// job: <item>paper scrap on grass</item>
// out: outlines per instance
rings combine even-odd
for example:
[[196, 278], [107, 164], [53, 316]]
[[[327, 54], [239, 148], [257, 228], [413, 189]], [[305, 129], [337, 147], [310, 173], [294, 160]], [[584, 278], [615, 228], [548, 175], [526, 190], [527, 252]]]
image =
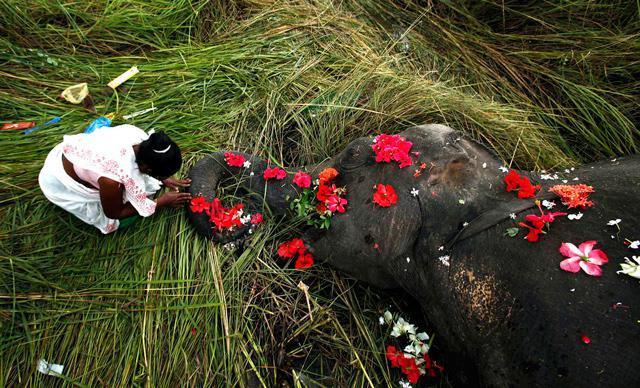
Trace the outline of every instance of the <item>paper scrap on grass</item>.
[[108, 86], [113, 89], [115, 89], [123, 83], [125, 82], [135, 75], [140, 72], [136, 66], [132, 66], [131, 68], [120, 75], [108, 83]]
[[81, 83], [69, 87], [64, 90], [60, 96], [67, 101], [73, 104], [79, 104], [86, 98], [89, 93], [88, 84], [86, 83]]
[[37, 370], [41, 373], [46, 375], [57, 376], [61, 376], [64, 369], [64, 365], [50, 363], [43, 359], [38, 360]]
[[157, 109], [157, 107], [153, 107], [139, 111], [126, 115], [123, 116], [123, 119], [130, 119], [147, 113], [153, 111]]

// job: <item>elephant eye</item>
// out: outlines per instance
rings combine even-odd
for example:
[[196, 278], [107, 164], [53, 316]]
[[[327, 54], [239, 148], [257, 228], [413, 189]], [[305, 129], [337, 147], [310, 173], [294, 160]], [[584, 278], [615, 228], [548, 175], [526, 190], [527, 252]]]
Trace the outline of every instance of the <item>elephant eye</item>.
[[368, 152], [367, 154], [366, 149], [361, 146], [363, 145], [354, 145], [346, 149], [339, 161], [340, 167], [347, 170], [357, 168], [365, 164], [367, 161]]

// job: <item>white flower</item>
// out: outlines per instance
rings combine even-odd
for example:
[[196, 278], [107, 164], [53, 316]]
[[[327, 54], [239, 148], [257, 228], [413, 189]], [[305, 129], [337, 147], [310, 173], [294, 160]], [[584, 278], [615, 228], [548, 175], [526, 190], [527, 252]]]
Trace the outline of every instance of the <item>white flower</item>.
[[252, 170], [249, 175], [252, 176], [256, 175], [255, 174]]
[[564, 172], [566, 173], [570, 173], [570, 170], [569, 169], [565, 169]]
[[463, 227], [466, 227], [470, 224], [468, 222], [464, 222], [463, 225]]
[[561, 181], [566, 184], [567, 182], [568, 184], [568, 180], [565, 179]]
[[624, 257], [626, 263], [620, 263], [622, 270], [617, 271], [618, 274], [626, 274], [630, 276], [635, 278], [640, 279], [640, 256], [632, 256], [632, 258], [635, 262], [635, 263], [631, 261], [628, 257]]
[[576, 169], [573, 167], [572, 166], [570, 170], [573, 171]]
[[247, 160], [247, 161], [244, 162], [243, 165], [244, 168], [249, 168], [251, 166], [251, 162]]
[[387, 309], [384, 314], [384, 319], [387, 324], [391, 323], [393, 319], [392, 315]]
[[487, 168], [487, 164], [485, 161], [482, 165], [483, 170], [484, 169]]
[[540, 179], [543, 180], [552, 180], [554, 179], [552, 175], [548, 174], [541, 174]]
[[421, 341], [425, 341], [429, 340], [429, 337], [427, 333], [425, 332], [419, 332], [421, 333], [417, 333], [415, 337], [419, 340]]
[[459, 199], [458, 202], [459, 204], [463, 205], [465, 204], [465, 200], [463, 199]]
[[619, 224], [621, 221], [621, 219], [616, 219], [608, 221], [607, 225], [611, 226], [615, 226]]
[[578, 181], [579, 179], [580, 178], [577, 177], [573, 178], [573, 181]]
[[251, 214], [247, 214], [246, 216], [242, 216], [240, 219], [241, 223], [244, 225], [245, 225], [250, 222], [251, 218]]
[[552, 209], [557, 204], [553, 201], [543, 200], [542, 202], [542, 206], [543, 206], [547, 209]]
[[407, 263], [410, 263], [411, 260], [410, 257], [407, 257], [406, 259]]
[[411, 195], [415, 197], [418, 196], [419, 192], [420, 191], [414, 188], [412, 188], [411, 193]]
[[384, 317], [382, 316], [380, 316], [379, 319], [379, 323], [380, 325], [384, 325], [385, 323]]
[[499, 169], [501, 172], [506, 173], [510, 170], [507, 167], [501, 166], [500, 165]]
[[511, 219], [515, 220], [517, 217], [515, 213], [510, 213], [509, 216]]
[[640, 246], [640, 240], [635, 240], [630, 243], [629, 248], [634, 249], [638, 249]]
[[449, 261], [450, 257], [449, 255], [445, 255], [438, 257], [438, 260], [444, 265], [448, 267], [450, 266], [450, 265]]
[[400, 380], [399, 382], [400, 388], [412, 388], [412, 386], [408, 381]]
[[568, 214], [567, 217], [570, 220], [578, 220], [582, 218], [583, 214], [584, 213], [579, 212], [576, 214]]
[[444, 246], [440, 246], [439, 248], [438, 246], [438, 251], [443, 251], [444, 250]]
[[392, 330], [391, 335], [391, 336], [396, 337], [398, 337], [403, 334], [407, 333], [411, 334], [415, 334], [415, 326], [407, 322], [402, 318], [400, 317], [395, 323]]

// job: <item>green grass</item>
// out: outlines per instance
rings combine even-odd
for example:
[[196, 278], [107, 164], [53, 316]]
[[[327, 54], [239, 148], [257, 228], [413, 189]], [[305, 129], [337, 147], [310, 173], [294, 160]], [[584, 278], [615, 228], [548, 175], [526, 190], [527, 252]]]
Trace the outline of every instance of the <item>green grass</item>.
[[[242, 386], [255, 379], [267, 386], [313, 379], [326, 386], [394, 385], [399, 377], [388, 369], [381, 353], [386, 333], [377, 325], [377, 317], [389, 302], [388, 297], [321, 266], [302, 273], [285, 267], [274, 256], [274, 246], [292, 232], [292, 225], [273, 219], [252, 239], [249, 248], [238, 255], [195, 237], [182, 212], [163, 212], [122, 233], [104, 237], [46, 201], [37, 187], [37, 175], [47, 153], [65, 134], [81, 132], [97, 115], [55, 99], [66, 86], [87, 81], [99, 114], [115, 112], [119, 122], [165, 130], [182, 146], [187, 168], [204, 153], [221, 149], [238, 149], [259, 154], [291, 167], [316, 162], [335, 154], [354, 138], [385, 132], [397, 132], [413, 124], [444, 122], [489, 145], [508, 163], [522, 168], [550, 169], [639, 151], [640, 4], [621, 0], [595, 3], [581, 0], [526, 7], [515, 1], [416, 2], [299, 0], [285, 3], [272, 1], [33, 1], [11, 0], [0, 5], [0, 122], [44, 121], [62, 115], [61, 123], [26, 136], [14, 131], [0, 131], [0, 380], [5, 385], [48, 385], [57, 380], [67, 385]], [[105, 83], [135, 64], [142, 71], [114, 95], [107, 92]], [[34, 369], [38, 359], [65, 364], [64, 380], [43, 376]], [[125, 122], [121, 116], [155, 105], [157, 111]], [[310, 286], [311, 320], [304, 295], [296, 286], [301, 280]]]

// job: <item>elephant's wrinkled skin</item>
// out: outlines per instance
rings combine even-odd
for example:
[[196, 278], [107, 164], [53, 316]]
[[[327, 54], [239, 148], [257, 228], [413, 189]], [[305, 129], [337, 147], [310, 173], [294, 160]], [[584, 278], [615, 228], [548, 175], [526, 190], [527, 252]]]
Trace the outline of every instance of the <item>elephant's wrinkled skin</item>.
[[[504, 235], [506, 229], [515, 225], [508, 215], [516, 212], [519, 221], [527, 214], [540, 214], [532, 200], [520, 200], [512, 193], [505, 192], [500, 162], [481, 145], [463, 138], [451, 128], [440, 125], [425, 125], [408, 129], [401, 134], [413, 143], [412, 151], [420, 152], [413, 165], [402, 170], [395, 164], [375, 163], [370, 138], [357, 139], [328, 163], [306, 169], [315, 174], [329, 164], [339, 170], [337, 185], [347, 187], [348, 211], [333, 217], [330, 230], [322, 233], [311, 231], [304, 237], [315, 257], [358, 278], [383, 288], [402, 287], [418, 301], [438, 336], [437, 341], [448, 354], [449, 370], [455, 375], [456, 366], [474, 365], [480, 380], [465, 383], [487, 386], [640, 386], [640, 285], [636, 279], [615, 273], [624, 257], [639, 253], [623, 245], [624, 238], [640, 239], [640, 208], [636, 203], [640, 186], [640, 157], [634, 156], [582, 166], [566, 176], [570, 183], [584, 183], [594, 186], [594, 207], [584, 210], [582, 219], [574, 221], [560, 216], [537, 244], [523, 240], [523, 232], [513, 239]], [[594, 239], [610, 259], [601, 278], [561, 271], [558, 264], [565, 258], [557, 251], [562, 242], [581, 243]], [[204, 159], [192, 171], [192, 193], [203, 193], [211, 199], [220, 178], [230, 177], [220, 152]], [[283, 215], [287, 211], [286, 196], [296, 196], [290, 173], [286, 180], [267, 183], [266, 201], [271, 209]], [[372, 203], [373, 186], [379, 183], [392, 184], [400, 197], [396, 206], [381, 208]], [[245, 187], [262, 198], [265, 183], [261, 176], [266, 163], [252, 157], [254, 175], [245, 180]], [[211, 238], [207, 221], [190, 214], [198, 229]], [[545, 189], [561, 181], [544, 181], [538, 198], [554, 198]], [[413, 177], [415, 164], [425, 161], [430, 167], [419, 177]], [[614, 226], [607, 226], [607, 220], [622, 218], [621, 232]], [[438, 259], [444, 254], [450, 257], [448, 266]], [[592, 341], [587, 345], [580, 340], [586, 334]], [[417, 197], [410, 195], [412, 187], [420, 190]]]

